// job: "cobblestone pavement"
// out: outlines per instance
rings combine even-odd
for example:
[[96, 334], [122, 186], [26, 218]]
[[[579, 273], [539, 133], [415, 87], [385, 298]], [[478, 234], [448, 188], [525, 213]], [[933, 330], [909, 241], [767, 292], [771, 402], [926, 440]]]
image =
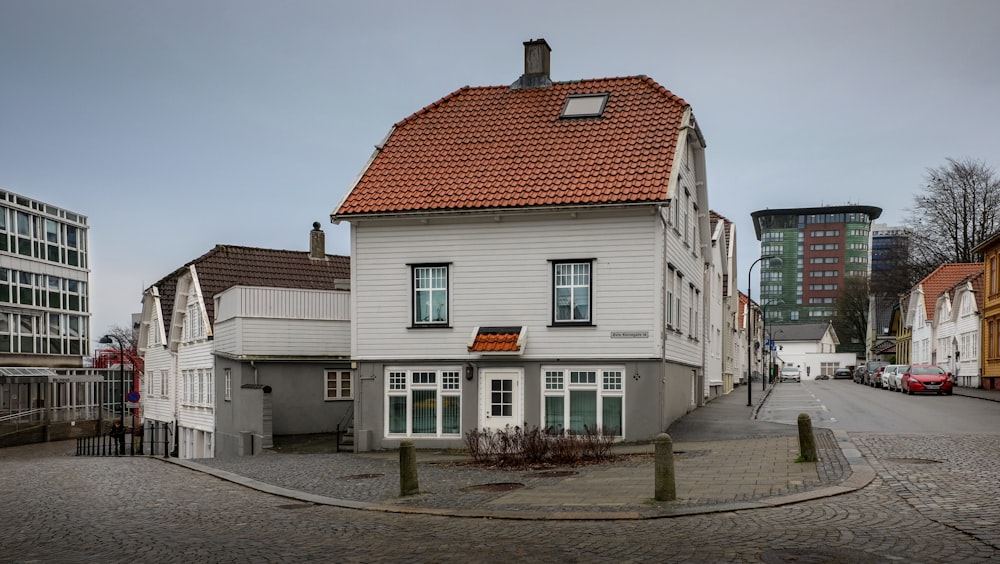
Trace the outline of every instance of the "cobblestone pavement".
[[869, 485], [854, 492], [781, 507], [633, 521], [524, 521], [383, 513], [309, 504], [259, 492], [201, 473], [150, 458], [88, 458], [71, 456], [70, 443], [53, 443], [0, 450], [0, 508], [0, 562], [202, 563], [207, 562], [663, 562], [983, 562], [1000, 559], [996, 530], [997, 437], [892, 436], [862, 435], [854, 439], [879, 473]]

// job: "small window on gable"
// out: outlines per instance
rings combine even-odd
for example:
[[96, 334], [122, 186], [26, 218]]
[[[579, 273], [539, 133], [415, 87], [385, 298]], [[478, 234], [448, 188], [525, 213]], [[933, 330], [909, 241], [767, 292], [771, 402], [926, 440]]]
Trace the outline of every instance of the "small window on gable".
[[567, 99], [562, 111], [560, 118], [598, 117], [602, 116], [609, 96], [608, 92], [598, 94], [584, 94], [570, 95]]

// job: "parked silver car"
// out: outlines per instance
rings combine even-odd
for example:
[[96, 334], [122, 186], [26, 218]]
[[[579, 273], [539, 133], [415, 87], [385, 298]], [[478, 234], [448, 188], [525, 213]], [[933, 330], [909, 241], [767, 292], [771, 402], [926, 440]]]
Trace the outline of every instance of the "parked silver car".
[[789, 365], [782, 368], [780, 374], [779, 378], [781, 382], [790, 381], [801, 382], [801, 369], [798, 367]]
[[900, 381], [902, 374], [906, 367], [906, 365], [888, 365], [883, 369], [881, 377], [881, 388], [893, 391], [900, 391]]

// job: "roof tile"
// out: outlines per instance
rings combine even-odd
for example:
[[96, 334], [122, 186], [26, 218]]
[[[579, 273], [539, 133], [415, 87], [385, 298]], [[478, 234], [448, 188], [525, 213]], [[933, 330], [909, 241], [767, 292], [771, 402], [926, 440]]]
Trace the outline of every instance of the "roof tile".
[[[687, 104], [648, 77], [636, 76], [555, 83], [551, 87], [523, 90], [506, 87], [464, 87], [396, 123], [391, 135], [334, 215], [343, 216], [395, 212], [512, 208], [589, 204], [658, 202], [665, 200], [673, 160]], [[573, 94], [605, 92], [611, 93], [603, 117], [559, 119], [566, 97]]]

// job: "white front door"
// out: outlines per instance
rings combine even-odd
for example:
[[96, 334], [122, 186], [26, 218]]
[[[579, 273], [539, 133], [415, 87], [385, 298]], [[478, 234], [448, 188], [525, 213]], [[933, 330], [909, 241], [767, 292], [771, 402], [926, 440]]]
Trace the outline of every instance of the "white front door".
[[518, 369], [483, 369], [480, 373], [480, 429], [490, 429], [499, 430], [508, 427], [522, 426], [526, 423], [522, 420], [523, 408], [523, 372]]

